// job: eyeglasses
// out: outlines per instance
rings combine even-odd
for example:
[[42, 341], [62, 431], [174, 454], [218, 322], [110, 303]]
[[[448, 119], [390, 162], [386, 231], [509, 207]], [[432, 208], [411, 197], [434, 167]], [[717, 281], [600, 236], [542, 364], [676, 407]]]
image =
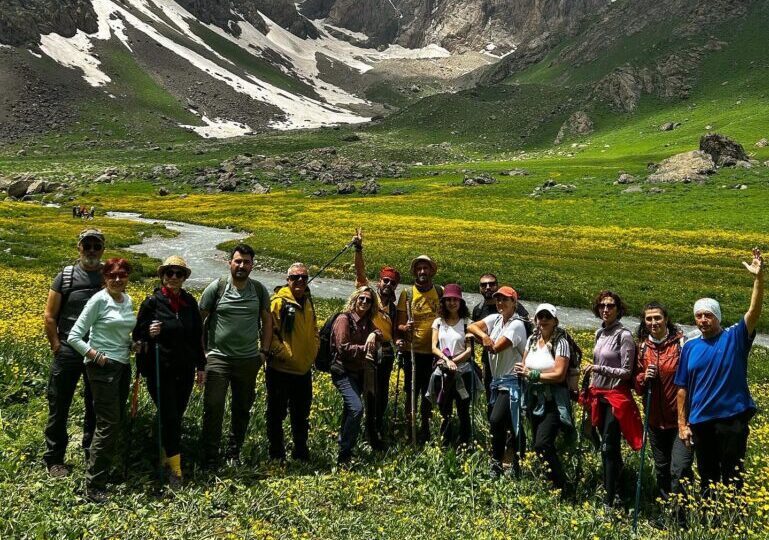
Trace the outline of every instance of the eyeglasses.
[[111, 272], [106, 274], [106, 278], [112, 280], [121, 279], [125, 279], [129, 276], [128, 272], [124, 271], [114, 271], [116, 272]]
[[371, 297], [365, 296], [360, 296], [357, 298], [357, 302], [364, 304], [369, 303], [373, 303], [373, 299]]
[[598, 306], [599, 311], [606, 310], [610, 311], [617, 307], [617, 303], [600, 303]]
[[303, 281], [307, 281], [309, 276], [306, 274], [295, 274], [291, 275], [288, 275], [288, 280], [293, 281], [297, 281], [301, 280]]
[[480, 288], [491, 288], [496, 287], [498, 282], [496, 281], [492, 281], [494, 282], [481, 282], [480, 284]]
[[171, 268], [167, 268], [164, 272], [165, 277], [170, 278], [182, 278], [186, 277], [186, 271], [181, 269], [179, 269], [175, 270]]
[[87, 251], [99, 251], [103, 249], [103, 244], [99, 242], [85, 242], [81, 243], [82, 248]]

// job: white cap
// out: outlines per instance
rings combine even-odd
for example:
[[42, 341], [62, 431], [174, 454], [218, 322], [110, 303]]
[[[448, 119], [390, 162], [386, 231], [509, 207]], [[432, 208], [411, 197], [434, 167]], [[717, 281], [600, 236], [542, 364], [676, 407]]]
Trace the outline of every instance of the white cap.
[[535, 311], [535, 318], [541, 311], [546, 311], [550, 313], [554, 318], [557, 318], [557, 310], [555, 306], [549, 303], [543, 303], [538, 305]]

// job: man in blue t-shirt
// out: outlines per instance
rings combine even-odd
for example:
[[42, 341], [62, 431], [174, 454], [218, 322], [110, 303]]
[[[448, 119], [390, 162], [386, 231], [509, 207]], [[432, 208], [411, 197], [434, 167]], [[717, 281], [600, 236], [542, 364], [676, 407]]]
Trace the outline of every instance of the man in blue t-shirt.
[[699, 299], [694, 306], [695, 322], [702, 335], [690, 340], [683, 347], [675, 381], [678, 386], [678, 412], [679, 436], [689, 446], [694, 444], [703, 491], [707, 494], [712, 483], [720, 482], [741, 489], [750, 419], [755, 412], [756, 406], [750, 394], [747, 381], [747, 361], [762, 308], [764, 283], [763, 272], [764, 266], [760, 251], [754, 247], [752, 264], [743, 263], [754, 279], [750, 308], [738, 323], [725, 329], [721, 328], [721, 311], [718, 302], [709, 298]]

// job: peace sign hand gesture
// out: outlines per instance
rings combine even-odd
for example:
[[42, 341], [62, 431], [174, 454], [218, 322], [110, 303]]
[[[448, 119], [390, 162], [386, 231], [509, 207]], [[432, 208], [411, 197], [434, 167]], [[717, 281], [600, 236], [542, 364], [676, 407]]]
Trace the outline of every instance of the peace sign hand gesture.
[[748, 271], [755, 276], [758, 276], [762, 274], [764, 269], [764, 262], [760, 250], [757, 246], [752, 249], [753, 258], [752, 262], [748, 263], [743, 261], [743, 264]]

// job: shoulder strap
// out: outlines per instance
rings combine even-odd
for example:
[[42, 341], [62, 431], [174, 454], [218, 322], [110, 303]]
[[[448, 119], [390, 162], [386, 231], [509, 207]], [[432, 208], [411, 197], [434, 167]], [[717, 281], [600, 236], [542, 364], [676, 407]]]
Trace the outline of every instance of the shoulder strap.
[[217, 309], [222, 297], [224, 295], [227, 284], [227, 277], [221, 276], [218, 281], [216, 293], [214, 298], [214, 302], [211, 310], [209, 313], [209, 317], [214, 314]]
[[66, 297], [71, 293], [73, 285], [74, 277], [74, 265], [66, 265], [62, 271], [62, 297]]
[[443, 286], [435, 284], [434, 287], [439, 298], [440, 299], [441, 299], [444, 293], [444, 289]]

